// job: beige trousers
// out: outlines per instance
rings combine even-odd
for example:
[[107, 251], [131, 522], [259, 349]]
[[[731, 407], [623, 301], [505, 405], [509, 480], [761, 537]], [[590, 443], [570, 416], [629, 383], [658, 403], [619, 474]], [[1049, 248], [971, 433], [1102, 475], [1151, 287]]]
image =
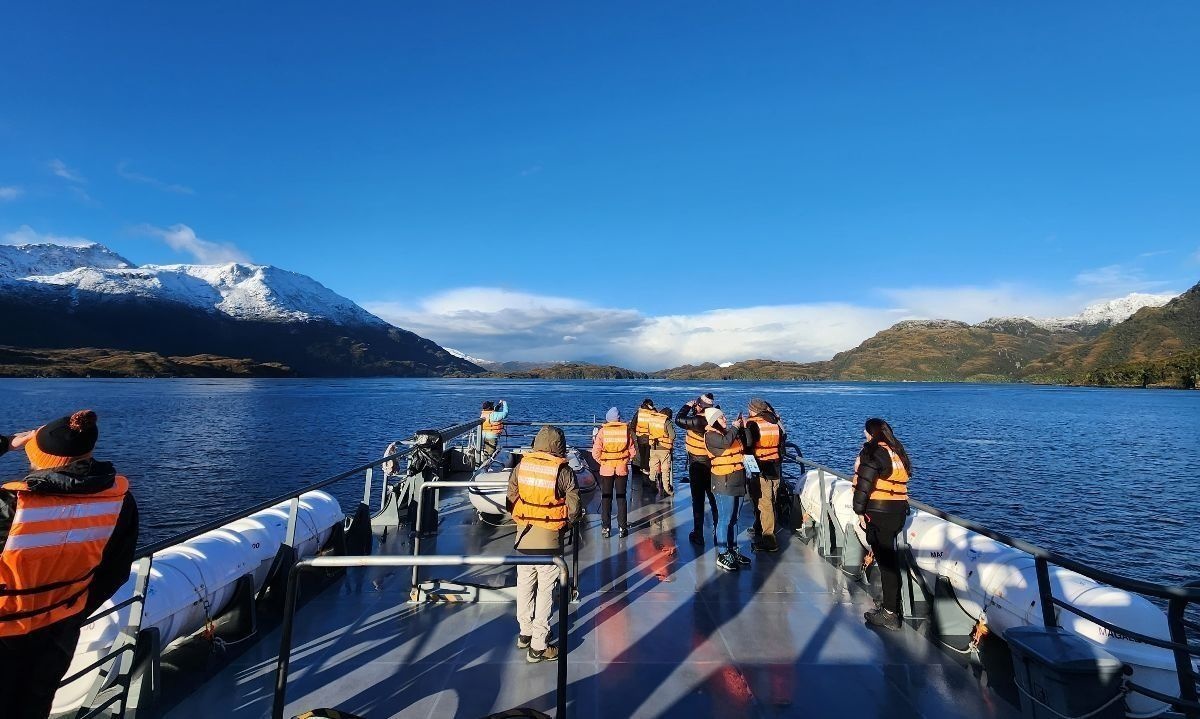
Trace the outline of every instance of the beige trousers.
[[768, 478], [761, 475], [747, 484], [752, 499], [755, 503], [756, 522], [759, 526], [763, 535], [774, 535], [776, 526], [774, 503], [780, 480], [776, 478]]
[[559, 568], [554, 565], [517, 565], [517, 617], [520, 635], [531, 636], [531, 648], [536, 651], [545, 650], [550, 632], [550, 620], [553, 608], [553, 591], [558, 579]]
[[[673, 494], [672, 471], [672, 453], [670, 449], [651, 449], [649, 457], [650, 461], [649, 474], [651, 482], [656, 484], [663, 492], [669, 495]], [[661, 473], [662, 479], [661, 484], [658, 484], [658, 478]]]

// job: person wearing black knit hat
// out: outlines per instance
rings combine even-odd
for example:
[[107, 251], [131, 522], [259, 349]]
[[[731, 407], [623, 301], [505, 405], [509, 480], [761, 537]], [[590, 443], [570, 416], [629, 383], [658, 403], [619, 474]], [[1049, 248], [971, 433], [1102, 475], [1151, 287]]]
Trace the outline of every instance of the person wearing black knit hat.
[[44, 719], [49, 716], [57, 688], [72, 660], [83, 622], [128, 580], [138, 535], [138, 512], [126, 478], [116, 474], [112, 463], [97, 461], [91, 457], [99, 436], [96, 412], [83, 410], [48, 423], [35, 430], [0, 437], [0, 454], [23, 448], [31, 468], [23, 480], [0, 485], [0, 689], [6, 716], [15, 719]]

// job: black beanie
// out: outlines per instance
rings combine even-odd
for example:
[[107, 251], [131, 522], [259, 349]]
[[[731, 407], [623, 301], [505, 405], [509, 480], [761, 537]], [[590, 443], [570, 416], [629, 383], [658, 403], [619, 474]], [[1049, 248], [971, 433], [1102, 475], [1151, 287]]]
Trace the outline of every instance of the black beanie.
[[54, 420], [41, 427], [36, 434], [36, 445], [42, 452], [60, 457], [81, 457], [92, 452], [98, 440], [97, 416], [95, 412], [90, 410], [82, 410], [71, 415]]

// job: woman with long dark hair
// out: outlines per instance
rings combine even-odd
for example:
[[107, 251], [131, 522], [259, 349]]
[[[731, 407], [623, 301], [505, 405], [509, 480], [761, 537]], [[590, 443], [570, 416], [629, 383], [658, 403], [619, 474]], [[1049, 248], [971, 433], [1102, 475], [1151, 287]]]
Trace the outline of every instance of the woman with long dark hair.
[[895, 546], [896, 537], [903, 529], [908, 509], [907, 485], [912, 471], [911, 462], [904, 446], [896, 437], [891, 426], [884, 419], [872, 418], [865, 421], [864, 432], [866, 440], [855, 464], [853, 510], [858, 515], [881, 573], [882, 587], [882, 603], [877, 609], [865, 613], [864, 617], [869, 624], [895, 630], [901, 629], [900, 602], [900, 575], [899, 556]]

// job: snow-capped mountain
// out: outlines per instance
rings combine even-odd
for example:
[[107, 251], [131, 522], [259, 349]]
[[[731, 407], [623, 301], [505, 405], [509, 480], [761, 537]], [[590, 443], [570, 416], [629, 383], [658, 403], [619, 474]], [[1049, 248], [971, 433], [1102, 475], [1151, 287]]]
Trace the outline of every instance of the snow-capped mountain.
[[445, 351], [451, 355], [483, 367], [499, 364], [499, 363], [493, 360], [484, 359], [471, 356], [456, 349], [445, 347]]
[[383, 321], [307, 276], [270, 266], [233, 263], [218, 265], [149, 265], [138, 267], [101, 245], [74, 247], [42, 244], [38, 245], [0, 246], [0, 282], [8, 281], [65, 287], [102, 296], [116, 296], [173, 302], [208, 311], [215, 311], [236, 319], [293, 322], [323, 320], [345, 325], [359, 324], [386, 325]]
[[1068, 317], [1056, 318], [1013, 317], [991, 318], [980, 325], [986, 326], [1012, 320], [1024, 320], [1049, 331], [1074, 331], [1105, 328], [1121, 323], [1145, 307], [1161, 307], [1178, 295], [1168, 294], [1132, 293], [1123, 297], [1088, 305], [1082, 312]]
[[309, 277], [272, 266], [233, 263], [218, 265], [148, 265], [139, 267], [99, 244], [76, 247], [43, 244], [0, 247], [0, 316], [6, 317], [0, 344], [20, 348], [64, 349], [93, 348], [160, 353], [164, 358], [209, 355], [285, 365], [295, 374], [315, 376], [426, 376], [481, 373], [477, 365], [446, 352], [435, 343], [387, 323]]

